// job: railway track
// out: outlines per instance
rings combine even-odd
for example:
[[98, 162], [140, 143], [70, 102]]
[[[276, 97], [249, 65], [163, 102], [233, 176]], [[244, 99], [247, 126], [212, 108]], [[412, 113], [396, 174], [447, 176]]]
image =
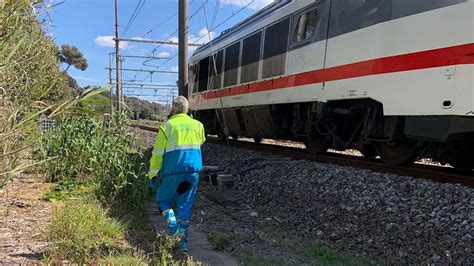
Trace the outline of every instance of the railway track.
[[[429, 165], [417, 163], [407, 166], [394, 166], [388, 165], [377, 159], [369, 159], [362, 157], [329, 152], [323, 155], [313, 155], [308, 153], [305, 149], [271, 144], [258, 144], [253, 142], [233, 140], [219, 140], [218, 138], [208, 136], [207, 141], [215, 144], [226, 145], [232, 147], [240, 148], [282, 156], [303, 160], [308, 160], [344, 166], [348, 166], [357, 168], [361, 168], [383, 173], [390, 173], [402, 176], [408, 176], [436, 181], [437, 182], [462, 184], [467, 186], [474, 187], [474, 171], [461, 170], [448, 167]], [[130, 126], [149, 131], [158, 132], [158, 128], [140, 125], [130, 125]]]

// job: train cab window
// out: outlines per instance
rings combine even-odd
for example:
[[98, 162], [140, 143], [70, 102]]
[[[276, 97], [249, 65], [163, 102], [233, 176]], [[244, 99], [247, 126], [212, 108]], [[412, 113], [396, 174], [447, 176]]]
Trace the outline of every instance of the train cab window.
[[232, 86], [237, 84], [238, 75], [238, 71], [240, 55], [240, 48], [241, 44], [242, 43], [238, 42], [226, 48], [225, 56], [224, 71], [225, 71], [224, 76], [224, 87]]
[[217, 89], [221, 88], [222, 75], [223, 69], [223, 61], [224, 51], [222, 50], [212, 56], [211, 59], [209, 72], [210, 80], [209, 79], [210, 85], [210, 89], [214, 90]]
[[265, 32], [263, 57], [263, 61], [262, 78], [267, 78], [282, 75], [285, 73], [286, 61], [286, 54], [288, 50], [289, 24], [291, 18], [287, 18], [267, 28], [266, 28]]
[[206, 91], [207, 89], [208, 78], [209, 62], [209, 57], [206, 57], [199, 62], [199, 72], [198, 76], [199, 76], [198, 88], [198, 92]]
[[293, 43], [299, 43], [304, 41], [309, 40], [313, 37], [316, 31], [318, 20], [318, 12], [317, 8], [307, 12], [300, 15], [296, 17], [296, 22], [293, 34]]
[[259, 65], [261, 50], [262, 32], [258, 32], [248, 37], [243, 40], [243, 46], [241, 70], [241, 83], [245, 83], [257, 80], [259, 72]]
[[329, 37], [333, 37], [357, 30], [390, 20], [392, 12], [392, 4], [393, 0], [357, 0], [352, 1], [344, 0], [334, 0], [333, 4], [330, 24]]

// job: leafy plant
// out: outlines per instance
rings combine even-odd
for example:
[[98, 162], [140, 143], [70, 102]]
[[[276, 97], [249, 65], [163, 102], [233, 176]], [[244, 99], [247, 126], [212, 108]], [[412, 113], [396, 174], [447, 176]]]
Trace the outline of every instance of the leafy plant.
[[225, 249], [231, 241], [232, 237], [223, 233], [219, 232], [211, 232], [207, 237], [209, 241], [215, 250], [219, 250], [220, 251], [225, 250]]
[[65, 202], [64, 206], [55, 211], [53, 216], [52, 225], [47, 233], [49, 238], [53, 243], [49, 248], [47, 252], [48, 260], [55, 263], [60, 263], [64, 260], [70, 260], [76, 263], [82, 264], [93, 261], [97, 261], [103, 254], [108, 254], [112, 250], [118, 250], [122, 249], [122, 242], [124, 231], [124, 226], [119, 222], [107, 216], [107, 211], [100, 207], [98, 203], [92, 203], [72, 200]]
[[53, 202], [61, 200], [65, 200], [69, 195], [69, 194], [77, 188], [77, 183], [70, 180], [65, 180], [55, 184], [50, 192], [46, 193], [44, 199]]

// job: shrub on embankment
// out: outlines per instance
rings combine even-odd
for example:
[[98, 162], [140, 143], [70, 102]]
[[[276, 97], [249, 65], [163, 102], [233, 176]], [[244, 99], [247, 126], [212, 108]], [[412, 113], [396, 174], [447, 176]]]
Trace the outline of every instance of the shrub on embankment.
[[28, 166], [21, 163], [20, 152], [35, 144], [34, 139], [34, 133], [37, 127], [37, 118], [46, 109], [64, 99], [68, 92], [68, 87], [66, 77], [59, 67], [60, 63], [57, 54], [57, 46], [44, 29], [44, 21], [41, 17], [45, 15], [46, 7], [41, 0], [36, 1], [24, 0], [8, 0], [0, 2], [0, 189], [4, 187], [12, 177]]
[[93, 117], [85, 116], [69, 116], [57, 120], [55, 128], [43, 133], [40, 139], [42, 144], [36, 154], [41, 161], [50, 158], [57, 158], [43, 165], [44, 172], [50, 181], [79, 185], [85, 185], [91, 188], [95, 196], [103, 202], [108, 203], [119, 200], [131, 205], [137, 210], [144, 210], [148, 197], [146, 169], [146, 163], [140, 153], [133, 151], [134, 136], [123, 129], [122, 125]]

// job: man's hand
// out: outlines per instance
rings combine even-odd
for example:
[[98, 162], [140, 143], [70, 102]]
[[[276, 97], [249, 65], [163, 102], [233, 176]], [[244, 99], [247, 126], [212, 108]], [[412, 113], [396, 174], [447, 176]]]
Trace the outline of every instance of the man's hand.
[[156, 190], [159, 184], [159, 180], [160, 180], [158, 176], [159, 175], [155, 176], [149, 181], [149, 187], [154, 190]]

